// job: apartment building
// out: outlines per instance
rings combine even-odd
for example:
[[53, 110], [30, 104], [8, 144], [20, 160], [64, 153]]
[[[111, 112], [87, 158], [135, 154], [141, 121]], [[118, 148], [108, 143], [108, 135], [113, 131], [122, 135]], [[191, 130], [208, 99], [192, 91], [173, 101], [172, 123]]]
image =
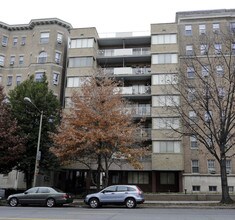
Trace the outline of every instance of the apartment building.
[[41, 79], [42, 75], [46, 75], [48, 79], [49, 87], [53, 90], [55, 95], [60, 99], [62, 98], [62, 91], [61, 91], [65, 74], [67, 45], [69, 33], [69, 30], [73, 27], [68, 23], [56, 18], [51, 19], [37, 19], [31, 20], [29, 24], [23, 25], [10, 25], [0, 22], [0, 82], [4, 87], [6, 93], [26, 79], [31, 75], [34, 75], [36, 81]]
[[[28, 74], [35, 74], [35, 80], [41, 77], [40, 73], [47, 73], [52, 88], [64, 104], [65, 109], [70, 107], [70, 99], [73, 91], [79, 89], [85, 78], [93, 74], [101, 68], [106, 73], [122, 82], [121, 94], [132, 103], [130, 107], [134, 111], [133, 118], [138, 122], [142, 117], [146, 118], [145, 125], [141, 135], [146, 139], [144, 144], [153, 146], [151, 157], [143, 158], [143, 170], [135, 170], [126, 163], [121, 166], [111, 165], [110, 170], [110, 184], [138, 184], [145, 192], [182, 192], [186, 190], [193, 193], [204, 192], [221, 192], [220, 183], [219, 167], [214, 158], [207, 156], [205, 149], [193, 138], [180, 136], [175, 130], [180, 129], [181, 125], [180, 117], [172, 108], [181, 104], [179, 92], [172, 85], [177, 85], [177, 78], [181, 73], [182, 57], [192, 50], [192, 45], [194, 40], [209, 32], [217, 32], [224, 29], [235, 30], [235, 10], [211, 10], [206, 11], [180, 12], [176, 13], [176, 21], [171, 23], [151, 24], [151, 33], [141, 32], [110, 33], [106, 35], [99, 35], [96, 28], [73, 28], [68, 23], [55, 19], [46, 19], [32, 20], [29, 25], [13, 26], [0, 23], [0, 39], [3, 44], [0, 50], [0, 81], [7, 91], [17, 85], [17, 76], [22, 76], [21, 80], [27, 79]], [[88, 170], [81, 164], [72, 164], [63, 168], [60, 172], [55, 173], [54, 184], [60, 188], [78, 193], [87, 188], [85, 180]], [[228, 164], [228, 179], [231, 192], [235, 189], [235, 161], [232, 157]], [[20, 55], [24, 57], [25, 66], [21, 67], [19, 63]], [[8, 77], [12, 78], [12, 85], [8, 85]], [[23, 36], [26, 40], [24, 45], [17, 43], [23, 41]], [[59, 79], [58, 84], [54, 84], [55, 79]], [[187, 69], [184, 74], [188, 74]]]
[[[72, 26], [68, 23], [56, 18], [52, 18], [50, 19], [37, 19], [31, 20], [29, 24], [19, 25], [9, 25], [0, 21], [0, 84], [3, 85], [6, 94], [15, 87], [32, 75], [33, 75], [36, 81], [40, 81], [43, 75], [47, 76], [49, 88], [53, 91], [55, 96], [62, 102], [63, 92], [63, 87], [65, 78], [67, 50], [69, 32]], [[0, 175], [0, 188], [16, 188], [20, 189], [25, 188], [24, 176], [19, 172], [14, 171], [6, 175]]]

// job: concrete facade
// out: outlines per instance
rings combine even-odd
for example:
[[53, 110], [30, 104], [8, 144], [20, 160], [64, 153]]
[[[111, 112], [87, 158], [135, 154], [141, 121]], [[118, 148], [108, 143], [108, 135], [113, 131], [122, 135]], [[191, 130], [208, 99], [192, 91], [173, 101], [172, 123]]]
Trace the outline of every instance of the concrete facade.
[[[5, 42], [2, 38], [7, 37], [7, 45], [0, 45], [0, 66], [4, 56], [0, 72], [0, 82], [4, 85], [6, 93], [16, 85], [16, 77], [20, 75], [23, 82], [29, 75], [44, 71], [48, 77], [49, 85], [64, 105], [65, 109], [70, 107], [70, 98], [74, 90], [79, 90], [83, 80], [96, 72], [100, 68], [111, 75], [123, 81], [123, 96], [132, 101], [137, 113], [133, 117], [137, 120], [142, 117], [146, 117], [145, 131], [148, 136], [147, 144], [152, 144], [152, 157], [143, 159], [144, 169], [139, 172], [126, 164], [121, 167], [112, 166], [110, 170], [110, 184], [117, 183], [139, 184], [144, 191], [153, 192], [190, 192], [194, 193], [201, 192], [221, 192], [218, 164], [215, 164], [215, 172], [209, 173], [207, 161], [212, 158], [200, 144], [197, 149], [191, 149], [189, 137], [182, 137], [163, 123], [163, 119], [176, 128], [180, 128], [180, 119], [165, 96], [173, 95], [175, 101], [180, 103], [179, 98], [179, 93], [171, 86], [179, 72], [181, 65], [180, 57], [184, 55], [186, 46], [191, 45], [192, 41], [201, 37], [200, 30], [209, 33], [216, 31], [226, 31], [233, 23], [235, 28], [235, 10], [212, 10], [210, 11], [180, 12], [176, 13], [176, 21], [172, 23], [151, 24], [151, 33], [117, 33], [100, 37], [95, 28], [73, 28], [66, 22], [56, 19], [45, 19], [33, 20], [27, 25], [11, 26], [0, 22], [0, 41]], [[78, 187], [78, 179], [83, 179], [87, 174], [86, 168], [80, 164], [73, 164], [63, 168], [63, 172], [56, 175], [55, 183], [64, 178], [76, 191]], [[232, 157], [228, 180], [231, 192], [235, 191], [235, 161]], [[192, 163], [194, 159], [199, 160], [199, 173], [192, 173]], [[46, 63], [38, 63], [40, 53], [47, 51]], [[6, 177], [0, 176], [0, 187], [5, 187], [8, 183]], [[185, 36], [186, 25], [192, 32], [191, 37]], [[49, 32], [49, 43], [39, 43], [42, 37], [48, 38]], [[59, 81], [54, 85], [55, 72], [59, 74]], [[19, 56], [24, 56], [24, 64], [19, 64]], [[20, 42], [21, 37], [26, 37], [26, 41], [22, 46]], [[9, 76], [13, 76], [13, 83], [8, 85]], [[14, 188], [20, 187], [13, 184], [9, 184]], [[65, 183], [59, 187], [66, 189]], [[14, 177], [8, 176], [14, 183]], [[58, 52], [61, 56], [58, 63]], [[62, 34], [62, 43], [60, 40]]]

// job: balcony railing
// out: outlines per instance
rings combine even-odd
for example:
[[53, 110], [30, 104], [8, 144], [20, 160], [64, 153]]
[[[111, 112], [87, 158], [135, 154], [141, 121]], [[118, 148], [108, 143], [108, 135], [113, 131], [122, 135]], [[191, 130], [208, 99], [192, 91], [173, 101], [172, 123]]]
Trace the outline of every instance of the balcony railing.
[[112, 49], [98, 50], [98, 56], [103, 57], [108, 57], [125, 56], [137, 56], [146, 55], [150, 55], [150, 48], [148, 47], [144, 48], [132, 48], [116, 49]]
[[133, 115], [133, 117], [138, 117], [151, 116], [151, 107], [149, 106], [145, 106], [141, 107], [129, 107], [125, 109], [127, 112]]
[[104, 72], [110, 75], [141, 75], [150, 74], [151, 72], [151, 68], [147, 67], [138, 67], [134, 68], [130, 67], [119, 67], [117, 68], [106, 68], [105, 67]]
[[151, 87], [149, 86], [131, 86], [129, 87], [116, 87], [114, 91], [115, 92], [120, 92], [120, 94], [127, 95], [138, 95], [151, 94]]

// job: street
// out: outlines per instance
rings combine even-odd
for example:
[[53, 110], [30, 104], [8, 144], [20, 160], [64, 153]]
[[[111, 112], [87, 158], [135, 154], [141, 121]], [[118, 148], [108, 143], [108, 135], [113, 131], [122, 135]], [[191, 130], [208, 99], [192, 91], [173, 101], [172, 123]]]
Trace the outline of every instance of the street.
[[38, 207], [18, 207], [0, 206], [0, 220], [61, 220], [59, 219], [68, 220], [126, 220], [124, 219], [133, 220], [149, 220], [147, 219], [156, 220], [212, 220], [220, 220], [224, 219], [229, 220], [234, 220], [235, 216], [235, 209], [215, 209], [211, 208], [207, 209], [175, 208], [149, 208], [139, 207], [135, 209], [128, 209], [121, 207], [116, 207], [95, 209], [80, 207], [58, 207], [54, 208]]

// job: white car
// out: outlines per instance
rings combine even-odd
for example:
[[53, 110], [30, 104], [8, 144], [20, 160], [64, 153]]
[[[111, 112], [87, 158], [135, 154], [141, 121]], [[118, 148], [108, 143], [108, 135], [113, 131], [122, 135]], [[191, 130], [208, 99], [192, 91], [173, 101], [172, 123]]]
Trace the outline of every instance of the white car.
[[104, 189], [99, 192], [91, 194], [89, 194], [85, 197], [84, 202], [92, 208], [97, 208], [103, 205], [111, 204], [118, 205], [126, 205], [127, 208], [135, 208], [137, 204], [141, 204], [145, 202], [144, 196], [142, 191], [138, 186], [132, 185], [113, 185]]

